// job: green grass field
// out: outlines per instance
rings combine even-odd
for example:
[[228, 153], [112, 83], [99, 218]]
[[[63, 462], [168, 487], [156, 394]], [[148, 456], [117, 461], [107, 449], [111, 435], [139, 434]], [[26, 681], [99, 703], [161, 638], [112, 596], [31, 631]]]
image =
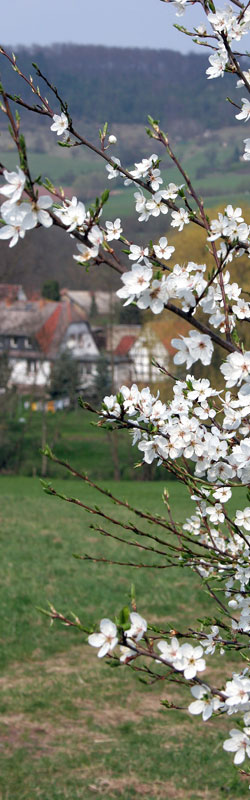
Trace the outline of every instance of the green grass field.
[[[109, 431], [96, 426], [98, 418], [95, 414], [77, 408], [73, 411], [46, 413], [46, 439], [59, 458], [74, 464], [75, 468], [80, 471], [87, 471], [90, 477], [99, 480], [104, 477], [108, 480], [114, 478], [114, 456], [112, 457], [114, 437]], [[41, 476], [42, 460], [41, 453], [43, 416], [41, 412], [33, 412], [24, 408], [24, 402], [19, 397], [19, 403], [15, 408], [13, 414], [9, 419], [7, 428], [3, 413], [0, 428], [2, 436], [0, 459], [0, 469], [26, 476], [36, 473]], [[140, 481], [143, 477], [140, 471], [134, 469], [134, 464], [139, 461], [139, 454], [137, 448], [131, 446], [131, 438], [126, 431], [120, 431], [116, 439], [118, 460], [121, 479]], [[55, 464], [47, 462], [47, 473], [49, 477], [57, 475], [67, 479], [68, 474]], [[156, 472], [158, 476], [164, 477], [164, 470], [159, 471], [153, 465], [152, 474]], [[4, 438], [2, 432], [4, 428]]]
[[[174, 570], [145, 570], [79, 561], [72, 557], [72, 553], [87, 553], [112, 559], [140, 561], [141, 555], [113, 540], [101, 538], [89, 525], [99, 523], [83, 511], [43, 493], [36, 478], [0, 477], [1, 505], [1, 681], [0, 722], [1, 738], [0, 761], [0, 800], [89, 800], [103, 796], [109, 800], [215, 800], [248, 797], [248, 783], [240, 780], [229, 756], [221, 748], [226, 731], [232, 727], [231, 720], [201, 723], [184, 711], [166, 711], [160, 701], [171, 697], [171, 690], [162, 683], [146, 688], [126, 666], [114, 670], [97, 659], [95, 650], [86, 645], [82, 633], [56, 624], [50, 627], [48, 619], [35, 610], [37, 606], [45, 607], [48, 600], [66, 616], [72, 609], [87, 626], [107, 615], [113, 617], [128, 600], [131, 582], [135, 583], [138, 611], [150, 621], [181, 628], [191, 622], [193, 615], [213, 614], [210, 598], [202, 593], [198, 577]], [[129, 482], [115, 484], [109, 481], [109, 488], [132, 504], [164, 514], [161, 496], [165, 484]], [[132, 514], [125, 509], [120, 511], [104, 497], [75, 480], [64, 481], [56, 479], [56, 488], [87, 503], [97, 503], [104, 510], [131, 520]], [[172, 481], [168, 486], [175, 518], [182, 521], [193, 506], [183, 488]], [[225, 662], [220, 660], [212, 669], [226, 671]]]

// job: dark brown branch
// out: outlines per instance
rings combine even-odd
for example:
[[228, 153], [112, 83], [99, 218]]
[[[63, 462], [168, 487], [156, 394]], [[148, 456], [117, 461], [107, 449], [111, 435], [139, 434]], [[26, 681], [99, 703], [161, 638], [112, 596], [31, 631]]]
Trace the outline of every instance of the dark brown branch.
[[199, 330], [204, 334], [210, 336], [213, 341], [221, 347], [231, 353], [237, 351], [241, 352], [241, 348], [236, 346], [235, 344], [224, 340], [210, 328], [197, 320], [190, 312], [185, 312], [180, 308], [174, 305], [169, 301], [165, 306], [165, 308], [176, 314], [186, 321], [191, 324]]

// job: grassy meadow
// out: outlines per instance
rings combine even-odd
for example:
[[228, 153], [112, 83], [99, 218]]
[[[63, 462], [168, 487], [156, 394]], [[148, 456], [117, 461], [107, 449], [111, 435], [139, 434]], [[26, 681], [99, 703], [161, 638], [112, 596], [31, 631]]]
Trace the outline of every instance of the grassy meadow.
[[[95, 427], [98, 420], [96, 415], [76, 407], [75, 411], [58, 411], [54, 413], [47, 413], [44, 420], [42, 412], [25, 409], [23, 400], [19, 399], [18, 405], [14, 396], [15, 406], [8, 411], [8, 417], [3, 414], [0, 426], [0, 434], [2, 434], [2, 451], [0, 455], [0, 467], [7, 472], [16, 473], [26, 476], [37, 474], [41, 476], [42, 464], [41, 448], [42, 448], [43, 427], [45, 423], [45, 439], [56, 453], [57, 457], [73, 464], [76, 469], [80, 471], [87, 470], [90, 477], [100, 480], [104, 475], [107, 480], [114, 477], [114, 462], [112, 456], [113, 439], [109, 431]], [[117, 454], [121, 479], [128, 479], [141, 478], [134, 471], [134, 463], [138, 458], [138, 450], [131, 447], [131, 441], [125, 430], [116, 438], [117, 446]], [[46, 467], [46, 475], [50, 477], [57, 475], [67, 478], [69, 474], [47, 460]]]
[[[132, 581], [135, 585], [138, 611], [153, 623], [181, 629], [192, 622], [194, 614], [199, 617], [213, 613], [210, 598], [201, 591], [199, 579], [183, 571], [140, 569], [79, 561], [73, 558], [72, 553], [89, 554], [109, 559], [141, 562], [141, 554], [113, 540], [101, 537], [90, 525], [98, 525], [98, 517], [90, 516], [83, 510], [43, 493], [38, 479], [1, 476], [0, 481], [1, 505], [1, 607], [0, 800], [88, 800], [102, 796], [110, 800], [211, 800], [237, 800], [248, 795], [248, 782], [239, 779], [231, 757], [221, 749], [225, 731], [232, 727], [231, 720], [202, 723], [184, 711], [165, 710], [160, 700], [178, 698], [176, 690], [161, 682], [152, 686], [144, 686], [133, 671], [125, 667], [111, 670], [109, 664], [97, 659], [95, 650], [87, 645], [85, 635], [56, 623], [51, 627], [48, 619], [37, 611], [37, 606], [45, 607], [48, 600], [64, 615], [73, 610], [87, 627], [104, 616], [114, 617], [128, 600]], [[143, 483], [128, 481], [117, 484], [108, 482], [113, 493], [139, 507], [165, 514], [161, 496], [165, 484], [158, 482]], [[132, 519], [132, 513], [117, 507], [78, 480], [63, 481], [57, 478], [53, 483], [57, 489], [86, 503], [97, 504], [106, 512], [125, 520]], [[182, 487], [171, 481], [168, 485], [174, 517], [181, 522], [191, 510], [192, 504]], [[219, 681], [226, 670], [224, 659], [211, 665]], [[143, 561], [150, 563], [151, 554], [143, 554]], [[140, 526], [147, 531], [147, 522]]]

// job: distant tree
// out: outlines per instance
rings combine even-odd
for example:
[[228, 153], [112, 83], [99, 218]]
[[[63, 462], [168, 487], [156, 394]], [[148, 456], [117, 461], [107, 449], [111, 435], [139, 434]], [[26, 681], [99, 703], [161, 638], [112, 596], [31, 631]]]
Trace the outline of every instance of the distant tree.
[[95, 297], [95, 293], [93, 292], [91, 299], [91, 303], [89, 315], [89, 319], [92, 321], [93, 321], [98, 313], [98, 310], [96, 301]]
[[59, 301], [60, 299], [60, 290], [59, 283], [57, 280], [49, 279], [44, 282], [42, 289], [42, 297], [46, 298], [47, 299], [55, 301]]
[[97, 363], [97, 370], [95, 378], [94, 389], [94, 393], [98, 404], [102, 401], [104, 396], [110, 394], [112, 387], [111, 366], [109, 360], [105, 354], [101, 354], [99, 359]]
[[131, 304], [127, 306], [121, 306], [119, 310], [119, 323], [122, 324], [140, 325], [141, 323], [142, 317], [140, 309], [135, 304]]
[[61, 397], [69, 397], [71, 406], [74, 405], [79, 383], [78, 368], [78, 364], [72, 357], [70, 353], [66, 351], [61, 353], [53, 364], [50, 382], [50, 396], [55, 399]]
[[9, 364], [8, 354], [4, 351], [4, 352], [0, 354], [0, 390], [2, 390], [6, 391], [10, 377], [11, 373], [11, 368]]

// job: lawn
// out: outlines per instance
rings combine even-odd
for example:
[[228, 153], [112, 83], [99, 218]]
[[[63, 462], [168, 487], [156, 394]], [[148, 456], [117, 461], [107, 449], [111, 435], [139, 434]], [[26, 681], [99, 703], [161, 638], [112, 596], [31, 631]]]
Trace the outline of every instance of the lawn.
[[[99, 416], [78, 407], [71, 411], [58, 411], [54, 413], [48, 412], [44, 420], [42, 412], [25, 409], [25, 398], [19, 402], [13, 413], [9, 412], [9, 419], [3, 415], [0, 425], [0, 434], [4, 431], [5, 439], [1, 441], [0, 456], [0, 469], [16, 474], [20, 474], [24, 476], [41, 475], [42, 463], [41, 449], [42, 445], [42, 431], [44, 422], [46, 426], [45, 439], [56, 453], [59, 458], [74, 464], [75, 468], [80, 471], [87, 471], [89, 476], [100, 481], [104, 475], [106, 480], [114, 479], [115, 461], [116, 450], [121, 480], [141, 481], [145, 476], [142, 471], [135, 470], [134, 466], [139, 460], [140, 454], [137, 448], [132, 446], [131, 438], [126, 430], [122, 431], [115, 435], [106, 429], [98, 426]], [[61, 476], [67, 478], [68, 474], [55, 464], [47, 462], [46, 472], [49, 477]], [[156, 474], [157, 478], [165, 478], [165, 469], [150, 468], [151, 475]]]
[[[42, 462], [41, 452], [42, 442], [42, 429], [45, 421], [46, 433], [45, 438], [56, 451], [58, 457], [68, 461], [74, 460], [74, 466], [81, 471], [87, 469], [90, 476], [99, 479], [104, 475], [109, 479], [114, 477], [114, 465], [112, 455], [112, 441], [110, 432], [96, 426], [98, 419], [94, 414], [78, 408], [73, 411], [47, 413], [44, 421], [42, 412], [33, 412], [25, 408], [24, 403], [20, 401], [19, 406], [15, 409], [15, 413], [8, 419], [8, 428], [5, 435], [8, 456], [4, 461], [4, 447], [0, 456], [1, 468], [24, 475], [41, 474]], [[117, 442], [118, 456], [120, 467], [121, 477], [131, 479], [134, 473], [133, 466], [138, 457], [138, 451], [131, 447], [131, 441], [126, 432], [122, 432]], [[47, 472], [49, 476], [58, 474], [58, 468], [54, 465], [47, 462]], [[4, 419], [1, 426], [5, 425]]]
[[[87, 626], [107, 615], [113, 617], [128, 600], [132, 581], [135, 585], [138, 611], [148, 619], [161, 625], [182, 627], [190, 623], [194, 615], [212, 614], [211, 600], [201, 592], [199, 579], [182, 571], [123, 568], [107, 564], [83, 562], [73, 558], [72, 553], [87, 553], [116, 560], [141, 561], [141, 555], [119, 543], [99, 536], [89, 525], [98, 523], [98, 519], [67, 503], [44, 494], [36, 478], [0, 477], [2, 558], [1, 563], [1, 657], [2, 665], [0, 779], [0, 800], [87, 800], [102, 796], [111, 800], [158, 800], [239, 799], [248, 795], [248, 782], [240, 781], [229, 754], [223, 753], [222, 742], [232, 722], [199, 723], [185, 711], [168, 711], [161, 706], [161, 699], [170, 698], [170, 690], [161, 683], [146, 688], [127, 667], [111, 670], [109, 665], [99, 661], [94, 650], [85, 644], [86, 637], [82, 633], [55, 624], [51, 628], [47, 618], [36, 610], [37, 605], [45, 608], [48, 600], [64, 614], [74, 611]], [[164, 514], [161, 496], [165, 483], [113, 482], [108, 487], [120, 497], [145, 509]], [[125, 509], [119, 510], [103, 496], [76, 480], [56, 480], [52, 484], [69, 496], [78, 497], [85, 503], [98, 504], [104, 511], [128, 521], [134, 516]], [[169, 487], [174, 517], [181, 522], [191, 510], [192, 504], [182, 487], [171, 481]], [[224, 660], [212, 668], [225, 670]]]

